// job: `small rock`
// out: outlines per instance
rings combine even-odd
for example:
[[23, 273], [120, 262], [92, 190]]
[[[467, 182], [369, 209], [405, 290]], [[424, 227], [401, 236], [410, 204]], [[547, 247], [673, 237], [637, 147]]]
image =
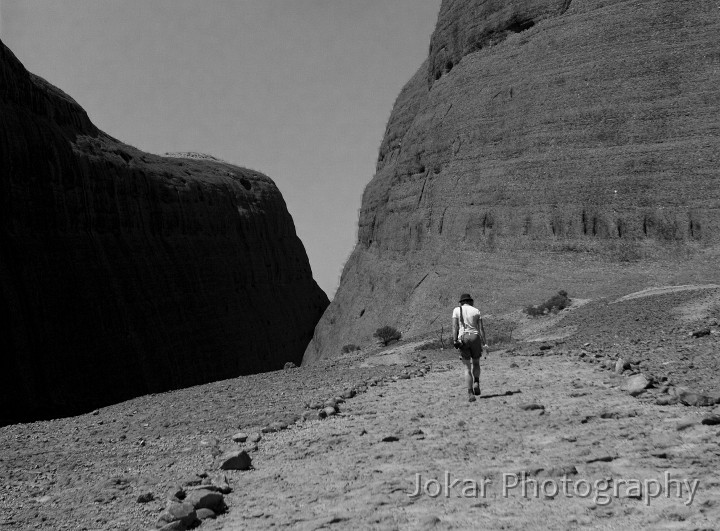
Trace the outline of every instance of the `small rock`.
[[317, 418], [317, 411], [315, 410], [304, 411], [301, 417], [303, 421], [306, 421], [315, 418]]
[[626, 361], [622, 358], [618, 358], [618, 359], [615, 364], [615, 372], [618, 374], [622, 374], [623, 371], [630, 369], [630, 363]]
[[308, 407], [309, 409], [313, 409], [316, 410], [321, 409], [325, 406], [324, 405], [322, 402], [318, 401], [314, 401], [310, 403], [309, 402]]
[[324, 410], [326, 409], [322, 409], [317, 412], [317, 418], [320, 419], [324, 419], [328, 416], [326, 411]]
[[510, 364], [510, 368], [519, 368], [519, 365], [517, 363], [513, 362]]
[[600, 462], [609, 462], [613, 461], [616, 457], [609, 455], [604, 455], [602, 456], [594, 457], [586, 460], [586, 463], [591, 464], [589, 463]]
[[240, 450], [242, 451], [230, 452], [222, 456], [220, 467], [223, 470], [247, 470], [251, 468], [252, 464], [251, 458], [245, 450]]
[[168, 494], [168, 498], [172, 500], [176, 500], [180, 501], [184, 500], [186, 496], [186, 492], [184, 488], [180, 487], [176, 487], [172, 489], [171, 489]]
[[382, 439], [381, 441], [384, 442], [395, 442], [399, 441], [399, 438], [391, 435], [392, 436], [387, 436]]
[[677, 431], [681, 431], [693, 426], [698, 422], [694, 419], [692, 418], [687, 418], [679, 421], [676, 425], [676, 429]]
[[702, 419], [702, 421], [701, 421], [703, 425], [716, 425], [720, 424], [720, 415], [715, 414], [711, 414]]
[[186, 531], [189, 527], [181, 521], [177, 520], [166, 524], [162, 521], [159, 521], [157, 525], [158, 531]]
[[423, 530], [436, 528], [441, 522], [441, 520], [438, 516], [430, 515], [429, 516], [425, 516], [419, 520], [417, 529], [421, 529]]
[[137, 502], [140, 503], [146, 503], [150, 502], [154, 500], [154, 495], [153, 493], [148, 491], [149, 492], [144, 492], [140, 494], [137, 498]]
[[212, 485], [218, 489], [222, 494], [227, 494], [233, 491], [231, 487], [230, 487], [229, 483], [225, 474], [218, 474], [212, 477]]
[[681, 403], [688, 406], [692, 406], [705, 407], [714, 405], [718, 403], [718, 399], [711, 397], [682, 388], [675, 388], [675, 394]]
[[275, 421], [269, 425], [262, 428], [262, 433], [271, 433], [281, 431], [288, 428], [288, 424], [281, 421]]
[[356, 394], [356, 391], [353, 389], [349, 389], [345, 391], [344, 391], [342, 395], [340, 396], [345, 399], [349, 399], [353, 398]]
[[247, 434], [246, 434], [242, 432], [238, 432], [232, 436], [232, 440], [237, 443], [244, 443], [247, 439], [248, 438]]
[[575, 465], [562, 465], [560, 466], [553, 467], [546, 469], [540, 468], [534, 469], [533, 473], [528, 472], [529, 475], [533, 475], [541, 478], [546, 477], [554, 477], [573, 476], [578, 475], [578, 471]]
[[182, 485], [185, 486], [190, 486], [199, 485], [201, 482], [201, 478], [197, 476], [193, 476], [185, 479], [182, 481]]
[[325, 407], [323, 411], [325, 412], [326, 416], [332, 416], [336, 414], [337, 412], [335, 407]]
[[284, 366], [284, 370], [288, 370], [292, 369], [297, 368], [297, 365], [293, 362], [286, 362]]
[[711, 334], [711, 330], [708, 326], [708, 328], [705, 328], [692, 332], [691, 337], [696, 338], [703, 337]]
[[526, 411], [535, 410], [544, 410], [545, 406], [541, 404], [535, 403], [530, 403], [521, 405], [520, 406], [521, 409]]
[[677, 396], [665, 395], [657, 398], [655, 403], [658, 405], [673, 405], [679, 403], [679, 399]]
[[259, 443], [262, 438], [261, 434], [256, 432], [256, 433], [251, 434], [248, 439], [250, 443]]
[[642, 374], [638, 374], [629, 378], [623, 386], [623, 389], [627, 391], [631, 396], [637, 396], [643, 393], [652, 383]]
[[184, 503], [188, 503], [192, 504], [196, 511], [203, 508], [210, 509], [216, 513], [224, 512], [225, 507], [224, 498], [221, 493], [206, 489], [202, 489], [189, 492]]
[[214, 519], [216, 518], [216, 514], [213, 510], [206, 508], [202, 508], [196, 511], [197, 515], [197, 518], [202, 521], [208, 519]]
[[192, 504], [184, 502], [179, 502], [169, 501], [165, 509], [161, 514], [159, 518], [160, 522], [171, 523], [178, 521], [183, 525], [187, 527], [191, 526], [196, 522], [197, 518], [196, 512]]

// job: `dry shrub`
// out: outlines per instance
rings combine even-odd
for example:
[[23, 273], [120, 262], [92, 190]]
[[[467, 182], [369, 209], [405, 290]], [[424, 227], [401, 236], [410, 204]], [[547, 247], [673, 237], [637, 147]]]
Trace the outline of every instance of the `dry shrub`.
[[550, 313], [555, 313], [571, 305], [571, 300], [567, 295], [567, 291], [562, 290], [543, 303], [536, 306], [529, 306], [524, 309], [525, 313], [532, 317], [536, 317]]
[[383, 345], [387, 345], [390, 341], [397, 340], [401, 339], [401, 333], [395, 328], [391, 326], [386, 325], [377, 329], [373, 336], [381, 341], [382, 341]]

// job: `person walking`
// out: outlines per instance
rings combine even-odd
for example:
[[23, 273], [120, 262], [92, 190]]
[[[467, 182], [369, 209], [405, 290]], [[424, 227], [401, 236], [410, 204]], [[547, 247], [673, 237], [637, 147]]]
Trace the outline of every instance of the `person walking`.
[[473, 306], [474, 302], [469, 294], [465, 293], [460, 296], [459, 306], [454, 308], [452, 315], [453, 345], [460, 350], [460, 357], [466, 368], [465, 376], [469, 395], [469, 401], [474, 402], [480, 393], [480, 366], [479, 361], [483, 350], [483, 346], [487, 347], [483, 322], [478, 309]]

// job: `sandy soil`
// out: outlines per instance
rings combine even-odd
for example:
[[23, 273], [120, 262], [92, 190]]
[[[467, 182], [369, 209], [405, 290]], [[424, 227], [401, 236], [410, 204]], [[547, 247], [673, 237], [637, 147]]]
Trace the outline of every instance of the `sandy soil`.
[[[171, 494], [180, 486], [218, 475], [218, 456], [234, 448], [248, 448], [253, 459], [253, 470], [224, 472], [233, 491], [224, 498], [230, 510], [216, 520], [206, 520], [199, 529], [263, 529], [285, 527], [304, 529], [720, 529], [719, 426], [701, 423], [720, 411], [718, 406], [661, 405], [684, 389], [710, 397], [720, 396], [718, 364], [720, 289], [710, 286], [689, 290], [664, 290], [641, 297], [591, 301], [548, 322], [545, 317], [518, 322], [518, 336], [527, 339], [506, 345], [482, 359], [482, 396], [474, 403], [468, 402], [460, 363], [454, 350], [418, 350], [423, 341], [408, 341], [321, 365], [234, 379], [166, 394], [143, 397], [77, 417], [0, 428], [0, 529], [152, 529]], [[321, 421], [309, 407], [352, 389], [358, 394], [339, 405], [340, 413]], [[231, 436], [240, 430], [250, 434], [276, 421], [288, 428], [263, 435], [257, 446], [233, 443]], [[631, 377], [642, 374], [655, 383], [635, 398], [624, 389]], [[614, 372], [618, 357], [629, 363], [624, 375]], [[420, 494], [413, 496], [419, 476]], [[312, 420], [298, 420], [305, 411]]]

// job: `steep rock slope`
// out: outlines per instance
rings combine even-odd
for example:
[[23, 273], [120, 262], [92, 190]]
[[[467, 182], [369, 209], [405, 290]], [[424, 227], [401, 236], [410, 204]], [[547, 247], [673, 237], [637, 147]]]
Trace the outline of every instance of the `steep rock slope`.
[[338, 355], [343, 344], [368, 342], [376, 327], [391, 323], [410, 335], [441, 326], [460, 292], [470, 290], [488, 311], [531, 303], [550, 290], [564, 288], [594, 296], [611, 289], [622, 261], [624, 279], [639, 286], [654, 281], [644, 265], [661, 263], [663, 279], [688, 268], [657, 260], [670, 250], [697, 253], [701, 258], [719, 242], [720, 190], [718, 179], [720, 144], [720, 12], [713, 2], [556, 0], [496, 1], [443, 0], [427, 60], [398, 96], [381, 145], [376, 174], [364, 192], [357, 245], [346, 265], [337, 296], [319, 324], [304, 359], [307, 364], [320, 357]]
[[96, 128], [81, 107], [61, 91], [26, 71], [9, 49], [0, 43], [0, 317], [4, 325], [0, 340], [3, 362], [0, 380], [0, 420], [4, 422], [77, 412], [140, 395], [281, 367], [290, 360], [299, 363], [317, 321], [329, 302], [313, 279], [309, 263], [280, 192], [270, 179], [260, 173], [209, 159], [164, 157], [147, 154], [113, 139]]

